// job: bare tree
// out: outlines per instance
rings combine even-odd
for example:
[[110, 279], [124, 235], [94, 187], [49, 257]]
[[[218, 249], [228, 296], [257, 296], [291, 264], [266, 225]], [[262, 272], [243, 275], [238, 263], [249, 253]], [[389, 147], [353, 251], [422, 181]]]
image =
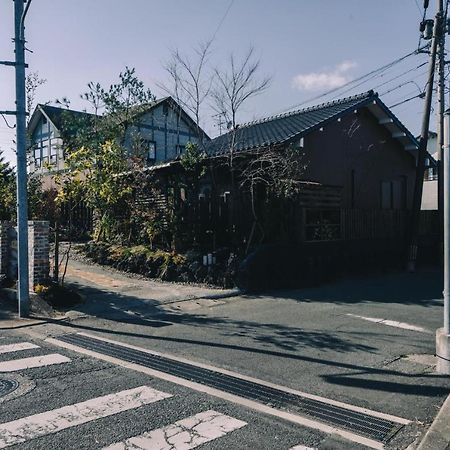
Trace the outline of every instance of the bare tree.
[[224, 70], [217, 68], [214, 71], [215, 80], [211, 93], [213, 101], [213, 107], [219, 114], [224, 115], [226, 119], [231, 127], [231, 131], [229, 135], [228, 151], [226, 156], [227, 164], [230, 170], [231, 196], [230, 210], [231, 230], [231, 239], [233, 247], [236, 247], [236, 236], [237, 200], [236, 177], [238, 168], [235, 159], [235, 152], [236, 134], [238, 133], [236, 120], [238, 112], [242, 106], [247, 100], [264, 92], [269, 86], [271, 81], [271, 77], [260, 77], [258, 73], [260, 65], [260, 61], [254, 57], [254, 49], [251, 47], [241, 61], [237, 61], [235, 55], [231, 54], [229, 60], [229, 66]]
[[[25, 87], [26, 91], [26, 96], [27, 110], [30, 114], [34, 106], [35, 99], [37, 90], [40, 86], [46, 83], [47, 81], [46, 79], [40, 78], [38, 71], [27, 74]], [[30, 116], [27, 117], [30, 118]]]
[[160, 84], [158, 86], [170, 95], [181, 105], [192, 114], [197, 126], [197, 132], [201, 142], [203, 139], [203, 133], [200, 127], [202, 108], [203, 104], [210, 94], [211, 88], [211, 77], [208, 73], [207, 63], [210, 54], [212, 41], [207, 42], [199, 45], [193, 49], [193, 56], [190, 57], [183, 54], [177, 49], [173, 50], [169, 60], [164, 66], [170, 77], [170, 85]]
[[260, 65], [260, 60], [254, 58], [254, 49], [251, 47], [241, 61], [236, 61], [236, 57], [232, 54], [230, 55], [229, 66], [225, 71], [218, 68], [214, 69], [215, 80], [215, 84], [212, 90], [212, 95], [214, 103], [214, 108], [220, 114], [224, 114], [231, 123], [232, 130], [236, 128], [236, 118], [239, 111], [245, 101], [264, 92], [269, 87], [271, 80], [270, 76], [259, 77], [258, 72]]
[[307, 165], [304, 153], [297, 147], [291, 145], [286, 148], [266, 147], [259, 149], [243, 155], [237, 169], [239, 173], [239, 184], [240, 188], [248, 189], [250, 195], [251, 207], [253, 218], [253, 225], [247, 243], [246, 253], [247, 253], [253, 241], [256, 228], [260, 229], [260, 243], [264, 238], [265, 231], [260, 221], [256, 207], [257, 188], [262, 187], [266, 192], [269, 195], [279, 199], [286, 199], [296, 195], [298, 192], [300, 179]]

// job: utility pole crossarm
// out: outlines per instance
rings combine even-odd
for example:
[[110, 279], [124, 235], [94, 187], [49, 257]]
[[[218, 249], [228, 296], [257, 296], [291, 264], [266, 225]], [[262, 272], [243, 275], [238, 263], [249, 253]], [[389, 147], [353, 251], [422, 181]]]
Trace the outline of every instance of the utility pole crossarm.
[[[11, 61], [0, 61], [0, 65], [11, 66], [17, 66], [18, 64], [18, 63]], [[28, 64], [25, 63], [23, 64], [25, 68], [28, 68]]]

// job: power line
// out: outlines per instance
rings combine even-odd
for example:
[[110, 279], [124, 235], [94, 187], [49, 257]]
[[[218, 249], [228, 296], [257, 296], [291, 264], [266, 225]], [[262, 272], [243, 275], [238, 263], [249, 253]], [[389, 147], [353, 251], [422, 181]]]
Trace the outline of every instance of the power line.
[[419, 12], [420, 16], [422, 16], [422, 10], [419, 5], [417, 0], [414, 0]]
[[211, 42], [214, 41], [217, 34], [226, 18], [234, 2], [234, 0], [231, 0], [227, 8], [218, 25], [211, 39]]
[[[371, 79], [383, 72], [413, 55], [417, 54], [422, 50], [428, 47], [428, 43], [427, 45], [420, 48], [411, 52], [388, 63], [348, 82], [338, 88], [334, 88], [324, 93], [311, 98], [304, 101], [300, 103], [293, 105], [283, 110], [276, 113], [276, 114], [280, 114], [291, 110], [296, 109], [306, 104], [317, 100], [327, 96], [339, 92], [343, 88], [348, 87], [355, 83], [359, 82], [369, 77], [373, 77]], [[343, 95], [341, 93], [337, 95]]]
[[[389, 107], [389, 108], [393, 108], [399, 106], [412, 100], [417, 98], [421, 98], [423, 99], [425, 95], [424, 92], [422, 92], [420, 93], [402, 100], [390, 106]], [[410, 95], [411, 93], [407, 94]]]

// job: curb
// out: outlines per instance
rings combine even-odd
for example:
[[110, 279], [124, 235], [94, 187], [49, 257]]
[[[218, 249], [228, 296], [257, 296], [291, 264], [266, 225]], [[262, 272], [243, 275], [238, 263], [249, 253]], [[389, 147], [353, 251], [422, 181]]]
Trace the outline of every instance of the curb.
[[417, 450], [445, 450], [450, 448], [450, 395], [449, 395], [442, 406], [437, 415], [418, 447]]
[[209, 294], [201, 296], [193, 296], [189, 298], [181, 300], [177, 300], [172, 303], [193, 300], [197, 300], [204, 299], [211, 300], [228, 298], [232, 298], [240, 295], [244, 295], [245, 293], [246, 292], [241, 290], [237, 288], [236, 289], [232, 289], [228, 290], [225, 292], [220, 292], [216, 294]]

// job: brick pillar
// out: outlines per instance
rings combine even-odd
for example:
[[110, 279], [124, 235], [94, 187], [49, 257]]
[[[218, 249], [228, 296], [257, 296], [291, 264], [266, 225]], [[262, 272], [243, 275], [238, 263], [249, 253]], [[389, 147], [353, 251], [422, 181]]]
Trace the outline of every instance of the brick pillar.
[[29, 257], [29, 278], [30, 290], [32, 290], [36, 284], [41, 283], [49, 278], [49, 221], [28, 221], [28, 235]]
[[0, 221], [0, 274], [6, 275], [8, 274], [9, 246], [9, 231], [11, 224], [7, 221]]

